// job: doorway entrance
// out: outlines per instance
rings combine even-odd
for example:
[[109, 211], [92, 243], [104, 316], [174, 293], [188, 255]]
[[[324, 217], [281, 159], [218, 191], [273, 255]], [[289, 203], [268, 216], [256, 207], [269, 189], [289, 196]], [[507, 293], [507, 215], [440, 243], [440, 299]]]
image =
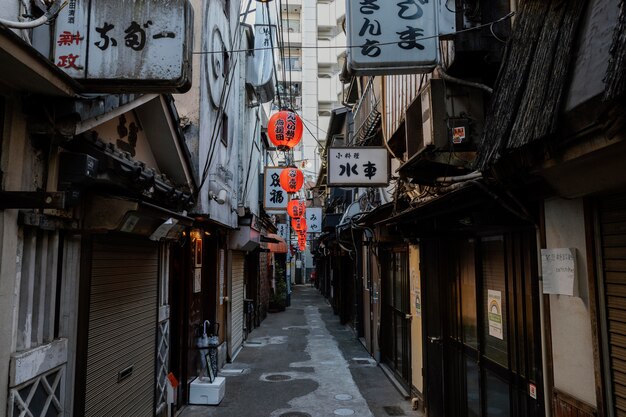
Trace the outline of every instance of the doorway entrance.
[[543, 394], [540, 351], [538, 283], [533, 232], [532, 231], [462, 239], [428, 240], [422, 247], [425, 326], [426, 405], [430, 417], [502, 417], [543, 416]]
[[382, 271], [381, 352], [382, 362], [391, 368], [408, 391], [411, 385], [410, 344], [410, 321], [408, 259], [407, 246], [398, 246], [389, 249], [384, 252], [381, 265], [385, 265]]

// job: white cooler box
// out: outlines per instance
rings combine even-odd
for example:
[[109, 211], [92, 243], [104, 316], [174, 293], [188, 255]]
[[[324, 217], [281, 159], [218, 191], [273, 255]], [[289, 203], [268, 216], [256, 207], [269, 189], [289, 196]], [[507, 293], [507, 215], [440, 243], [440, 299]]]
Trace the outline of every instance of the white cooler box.
[[189, 401], [190, 404], [199, 405], [219, 405], [225, 394], [225, 377], [216, 377], [212, 383], [198, 378], [194, 379], [190, 384]]

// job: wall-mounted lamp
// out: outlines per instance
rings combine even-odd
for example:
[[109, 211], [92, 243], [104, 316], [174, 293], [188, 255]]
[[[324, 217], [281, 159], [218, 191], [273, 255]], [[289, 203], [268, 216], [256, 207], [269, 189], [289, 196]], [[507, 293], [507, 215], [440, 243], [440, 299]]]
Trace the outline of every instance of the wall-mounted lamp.
[[217, 195], [211, 191], [209, 191], [209, 198], [214, 200], [219, 204], [221, 205], [225, 203], [227, 196], [227, 191], [223, 189], [221, 189], [218, 193]]

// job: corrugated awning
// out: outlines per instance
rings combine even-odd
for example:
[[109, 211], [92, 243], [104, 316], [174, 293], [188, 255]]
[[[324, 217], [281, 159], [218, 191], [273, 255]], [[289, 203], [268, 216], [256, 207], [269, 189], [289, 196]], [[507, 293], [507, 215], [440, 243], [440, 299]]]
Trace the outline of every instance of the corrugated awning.
[[286, 242], [280, 235], [268, 233], [267, 235], [262, 236], [262, 241], [267, 242], [267, 248], [270, 252], [277, 253], [287, 253], [288, 248]]

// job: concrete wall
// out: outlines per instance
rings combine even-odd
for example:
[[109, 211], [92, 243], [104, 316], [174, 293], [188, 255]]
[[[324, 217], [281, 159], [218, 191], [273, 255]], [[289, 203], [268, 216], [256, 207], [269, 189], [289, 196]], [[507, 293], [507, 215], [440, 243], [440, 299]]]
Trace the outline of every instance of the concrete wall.
[[592, 332], [590, 319], [586, 245], [583, 201], [579, 199], [570, 200], [552, 199], [545, 202], [546, 248], [577, 248], [577, 274], [579, 297], [573, 297], [562, 295], [550, 295], [550, 315], [554, 377], [554, 387], [592, 405], [596, 406], [596, 395], [593, 352], [592, 347]]

